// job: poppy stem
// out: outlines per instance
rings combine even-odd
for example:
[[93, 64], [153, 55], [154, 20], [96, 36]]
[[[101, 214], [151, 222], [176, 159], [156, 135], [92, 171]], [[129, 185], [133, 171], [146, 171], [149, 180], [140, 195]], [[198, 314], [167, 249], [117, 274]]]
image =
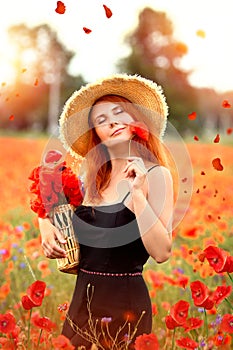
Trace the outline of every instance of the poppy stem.
[[176, 329], [177, 328], [174, 328], [172, 338], [172, 350], [174, 350], [175, 337]]
[[128, 152], [129, 156], [128, 154], [129, 158], [131, 155], [131, 142], [133, 138], [135, 135], [133, 134], [130, 139], [129, 142], [129, 147]]
[[43, 330], [42, 328], [40, 331], [40, 332], [38, 340], [36, 349], [39, 349], [40, 342]]
[[223, 299], [225, 300], [230, 307], [232, 310], [233, 308], [233, 307], [231, 303], [228, 299], [228, 298]]
[[29, 348], [30, 342], [30, 334], [31, 322], [32, 308], [30, 310], [28, 322], [28, 326], [27, 339], [27, 346], [28, 344], [27, 348]]
[[28, 267], [30, 272], [31, 272], [31, 273], [32, 276], [35, 282], [37, 279], [34, 273], [30, 264], [26, 255], [24, 253], [24, 258]]
[[205, 333], [208, 340], [208, 335], [209, 337], [208, 332], [208, 326], [207, 315], [205, 307], [204, 310], [204, 319], [205, 329]]
[[228, 275], [232, 283], [233, 283], [233, 279], [229, 272], [227, 272]]

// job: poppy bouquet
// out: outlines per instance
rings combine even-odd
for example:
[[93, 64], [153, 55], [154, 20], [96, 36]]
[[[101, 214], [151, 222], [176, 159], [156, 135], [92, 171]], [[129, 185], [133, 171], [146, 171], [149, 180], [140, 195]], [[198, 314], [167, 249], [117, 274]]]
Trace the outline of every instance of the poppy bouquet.
[[65, 161], [61, 162], [62, 154], [59, 150], [49, 150], [46, 154], [42, 165], [34, 168], [29, 177], [32, 182], [28, 190], [37, 197], [30, 201], [30, 206], [33, 211], [38, 214], [38, 217], [43, 218], [50, 216], [56, 206], [63, 204], [69, 204], [76, 207], [81, 204], [83, 197], [81, 179], [72, 172], [71, 168], [67, 166]]
[[[78, 272], [77, 268], [80, 260], [80, 247], [73, 229], [72, 219], [75, 207], [79, 206], [83, 200], [82, 184], [78, 176], [73, 173], [70, 167], [67, 167], [66, 162], [60, 162], [62, 157], [62, 153], [56, 150], [49, 150], [44, 157], [43, 165], [35, 168], [28, 178], [33, 181], [29, 189], [31, 193], [35, 194], [37, 197], [30, 202], [31, 209], [38, 214], [38, 217], [43, 218], [49, 217], [53, 223], [59, 230], [66, 241], [62, 246], [68, 255], [64, 258], [57, 259], [57, 266], [60, 271], [67, 273], [77, 274]], [[58, 242], [60, 246], [62, 245]]]

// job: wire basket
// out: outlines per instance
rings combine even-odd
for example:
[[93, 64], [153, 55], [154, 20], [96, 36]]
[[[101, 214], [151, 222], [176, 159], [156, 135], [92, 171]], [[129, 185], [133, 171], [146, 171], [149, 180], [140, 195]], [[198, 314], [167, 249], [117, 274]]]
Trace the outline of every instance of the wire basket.
[[59, 271], [66, 273], [74, 274], [78, 274], [78, 267], [80, 259], [80, 247], [76, 237], [75, 236], [72, 223], [72, 217], [74, 213], [74, 208], [69, 204], [62, 204], [54, 208], [53, 215], [53, 219], [54, 225], [58, 228], [66, 242], [65, 244], [61, 244], [58, 242], [59, 246], [63, 248], [67, 252], [67, 257], [63, 258], [57, 258], [57, 266]]

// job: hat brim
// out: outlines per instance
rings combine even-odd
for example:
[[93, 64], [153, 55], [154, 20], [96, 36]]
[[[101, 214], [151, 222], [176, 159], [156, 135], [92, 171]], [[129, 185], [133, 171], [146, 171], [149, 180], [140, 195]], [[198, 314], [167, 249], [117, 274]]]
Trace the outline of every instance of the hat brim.
[[90, 128], [88, 124], [88, 116], [91, 108], [97, 99], [106, 95], [116, 95], [124, 97], [134, 104], [138, 109], [142, 109], [146, 119], [144, 121], [148, 126], [151, 132], [155, 133], [160, 139], [162, 139], [166, 126], [167, 121], [168, 109], [167, 103], [161, 87], [154, 82], [137, 75], [117, 74], [114, 75], [97, 81], [97, 82], [88, 84], [72, 94], [65, 104], [64, 108], [59, 120], [60, 138], [66, 150], [75, 157], [81, 156], [84, 157], [88, 151], [89, 133]]

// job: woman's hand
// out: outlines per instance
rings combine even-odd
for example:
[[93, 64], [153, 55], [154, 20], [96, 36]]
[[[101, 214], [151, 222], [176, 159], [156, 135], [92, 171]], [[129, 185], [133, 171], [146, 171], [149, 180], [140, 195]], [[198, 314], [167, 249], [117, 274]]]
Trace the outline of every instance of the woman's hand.
[[147, 170], [141, 157], [130, 157], [128, 158], [127, 159], [127, 164], [124, 170], [123, 170], [126, 174], [126, 178], [130, 179], [130, 184], [131, 190], [139, 189], [143, 189], [143, 186], [145, 182], [147, 171]]
[[62, 236], [59, 230], [51, 223], [49, 219], [45, 218], [47, 219], [39, 219], [39, 227], [41, 235], [42, 241], [42, 246], [44, 253], [47, 258], [53, 259], [58, 258], [62, 258], [66, 257], [66, 251], [60, 247], [57, 243], [58, 242], [62, 244], [66, 244], [66, 241]]

